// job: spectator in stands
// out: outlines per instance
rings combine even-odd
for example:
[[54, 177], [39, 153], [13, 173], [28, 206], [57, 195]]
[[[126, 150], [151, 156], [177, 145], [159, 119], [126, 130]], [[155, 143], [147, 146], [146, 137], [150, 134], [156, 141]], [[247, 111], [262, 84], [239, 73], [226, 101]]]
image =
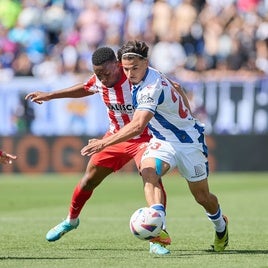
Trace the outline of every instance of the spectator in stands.
[[20, 1], [8, 0], [1, 0], [0, 3], [0, 24], [2, 24], [5, 28], [10, 29], [16, 24], [17, 18], [19, 14], [21, 11], [21, 6]]
[[[194, 71], [196, 77], [201, 73], [213, 71], [219, 75], [234, 74], [238, 74], [245, 71], [254, 72], [258, 74], [267, 74], [267, 25], [268, 1], [253, 0], [249, 1], [241, 0], [237, 1], [227, 0], [218, 1], [214, 0], [140, 0], [86, 1], [77, 1], [71, 0], [61, 1], [39, 0], [33, 1], [1, 0], [0, 5], [0, 67], [1, 81], [11, 79], [13, 75], [22, 75], [26, 71], [17, 70], [18, 64], [16, 58], [27, 57], [27, 68], [32, 68], [25, 73], [34, 76], [39, 73], [35, 70], [48, 59], [61, 65], [59, 75], [72, 72], [76, 73], [92, 71], [92, 67], [89, 63], [93, 52], [98, 46], [109, 45], [116, 50], [125, 40], [136, 39], [141, 39], [147, 42], [153, 51], [160, 53], [158, 58], [163, 58], [166, 51], [158, 48], [164, 45], [168, 47], [178, 47], [181, 55], [186, 54], [186, 60], [185, 64], [177, 63], [179, 72], [184, 71], [188, 78]], [[153, 61], [153, 56], [151, 65], [159, 69], [159, 62]], [[171, 62], [178, 60], [175, 56]], [[168, 32], [172, 37], [167, 36]], [[165, 63], [170, 64], [170, 60]], [[172, 67], [176, 68], [176, 64]]]

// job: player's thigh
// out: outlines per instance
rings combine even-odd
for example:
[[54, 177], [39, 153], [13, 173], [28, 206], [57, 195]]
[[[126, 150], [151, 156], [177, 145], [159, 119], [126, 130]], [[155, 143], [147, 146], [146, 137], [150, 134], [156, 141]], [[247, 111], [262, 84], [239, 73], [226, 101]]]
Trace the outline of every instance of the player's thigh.
[[159, 156], [144, 158], [142, 162], [141, 163], [141, 167], [140, 169], [142, 174], [148, 176], [150, 175], [151, 176], [157, 175], [158, 178], [162, 176], [167, 173], [170, 168], [170, 164], [160, 159], [161, 158], [160, 154]]
[[154, 169], [154, 172], [160, 176], [164, 175], [166, 172], [172, 169], [176, 166], [175, 152], [170, 144], [170, 143], [164, 141], [152, 139], [152, 140], [147, 147], [146, 150], [143, 155], [141, 161], [141, 170], [150, 167]]
[[90, 162], [97, 166], [109, 168], [111, 169], [115, 172], [119, 170], [127, 163], [132, 159], [132, 156], [127, 152], [126, 151], [128, 145], [126, 142], [122, 143], [121, 143], [109, 146], [105, 148], [101, 151], [91, 156]]

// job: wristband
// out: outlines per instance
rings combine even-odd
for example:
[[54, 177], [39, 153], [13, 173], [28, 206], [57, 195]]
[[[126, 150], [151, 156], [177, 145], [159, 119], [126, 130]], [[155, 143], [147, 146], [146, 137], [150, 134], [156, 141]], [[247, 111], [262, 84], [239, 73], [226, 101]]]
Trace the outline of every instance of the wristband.
[[3, 154], [3, 153], [0, 149], [0, 158]]

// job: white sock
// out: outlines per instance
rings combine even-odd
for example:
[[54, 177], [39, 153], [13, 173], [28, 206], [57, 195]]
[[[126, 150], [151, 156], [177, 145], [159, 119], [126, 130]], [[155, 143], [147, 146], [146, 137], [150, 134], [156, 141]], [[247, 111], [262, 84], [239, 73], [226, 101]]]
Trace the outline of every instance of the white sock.
[[224, 231], [226, 226], [226, 225], [225, 221], [222, 216], [221, 210], [220, 207], [216, 213], [212, 215], [213, 214], [206, 213], [210, 221], [212, 221], [214, 225], [216, 232], [220, 232], [219, 233]]
[[163, 205], [164, 204], [155, 204], [149, 207], [156, 209], [159, 214], [160, 214], [163, 224], [162, 229], [165, 230], [166, 228], [166, 217], [165, 219], [166, 215], [165, 208]]
[[77, 224], [78, 218], [70, 219], [69, 214], [66, 219], [67, 222], [74, 226]]

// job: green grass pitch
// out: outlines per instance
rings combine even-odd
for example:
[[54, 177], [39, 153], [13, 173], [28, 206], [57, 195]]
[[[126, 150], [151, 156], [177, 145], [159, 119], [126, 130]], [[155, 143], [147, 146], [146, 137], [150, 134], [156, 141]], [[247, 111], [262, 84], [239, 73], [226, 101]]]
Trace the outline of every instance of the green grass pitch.
[[86, 267], [96, 268], [109, 267], [131, 268], [142, 267], [154, 268], [163, 267], [207, 267], [236, 267], [241, 268], [268, 267], [268, 173], [212, 173], [209, 178], [210, 190], [218, 196], [223, 211], [229, 218], [229, 228], [230, 244], [223, 253], [215, 253], [210, 251], [210, 245], [213, 241], [214, 233], [213, 227], [206, 217], [202, 207], [195, 203], [184, 180], [175, 172], [162, 178], [168, 194], [167, 225], [173, 241], [170, 247], [171, 252], [170, 256], [158, 257], [150, 255], [148, 251], [148, 242], [140, 241], [129, 232], [129, 219], [134, 210], [145, 205], [141, 179], [137, 174], [116, 173], [106, 179], [95, 191], [94, 195], [84, 208], [80, 217], [81, 222], [79, 228], [67, 234], [57, 242], [49, 243], [44, 239], [47, 231], [66, 217], [72, 192], [75, 185], [80, 178], [81, 174], [41, 174], [8, 175], [1, 173], [0, 180], [0, 267], [40, 268], [45, 267], [49, 268]]

